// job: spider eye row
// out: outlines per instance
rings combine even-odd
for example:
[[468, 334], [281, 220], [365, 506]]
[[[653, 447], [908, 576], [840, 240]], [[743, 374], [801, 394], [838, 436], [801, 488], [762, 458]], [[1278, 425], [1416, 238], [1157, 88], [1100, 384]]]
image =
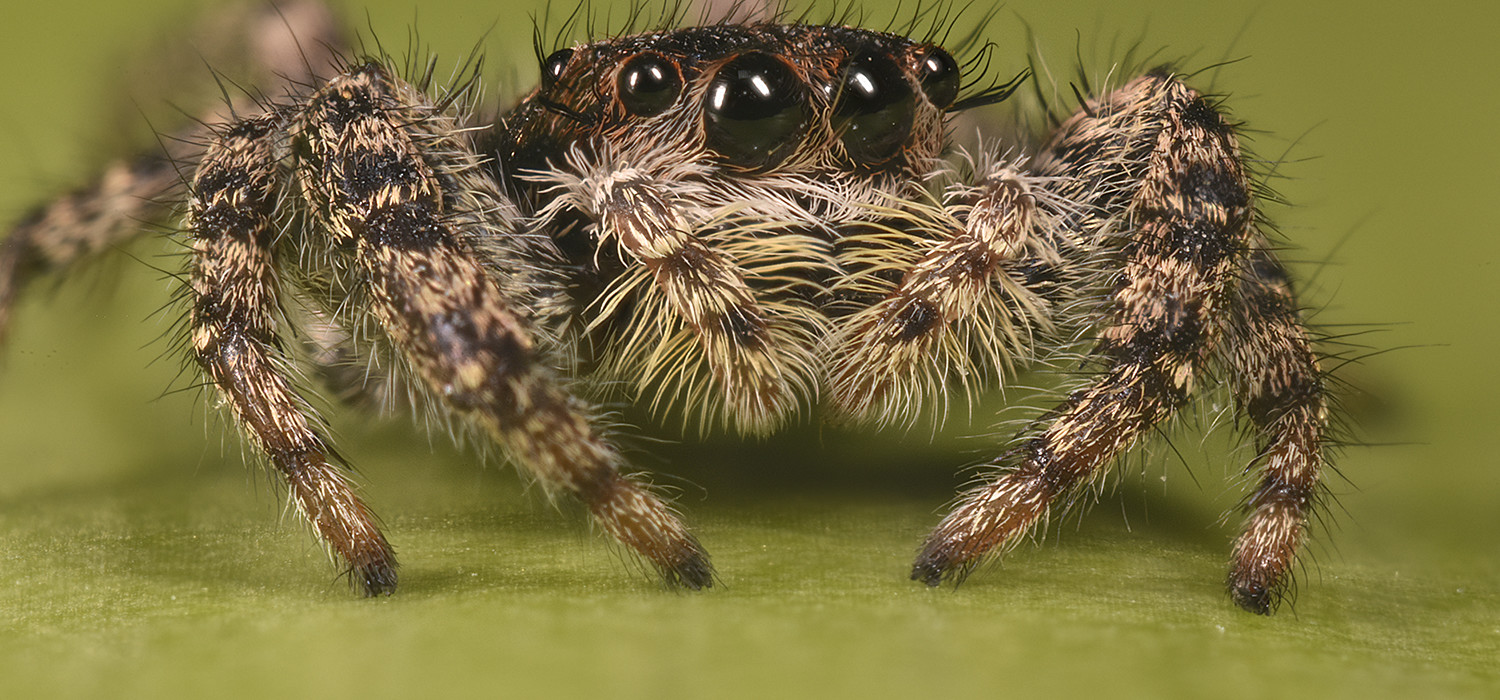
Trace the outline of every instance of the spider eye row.
[[[961, 71], [955, 60], [941, 48], [927, 46], [915, 57], [912, 75], [890, 54], [868, 51], [854, 53], [845, 60], [834, 84], [820, 87], [832, 105], [831, 124], [851, 162], [876, 166], [899, 155], [912, 130], [917, 108], [915, 83], [930, 104], [944, 110], [958, 98]], [[706, 146], [731, 164], [749, 169], [772, 168], [795, 151], [812, 117], [808, 96], [810, 88], [789, 62], [770, 53], [750, 51], [732, 57], [713, 73], [703, 96], [703, 130]], [[625, 58], [615, 76], [614, 95], [623, 111], [634, 117], [647, 118], [662, 114], [678, 103], [686, 87], [678, 61], [653, 51], [644, 51]], [[546, 58], [542, 67], [544, 85], [555, 85], [563, 76], [576, 52], [565, 48]]]

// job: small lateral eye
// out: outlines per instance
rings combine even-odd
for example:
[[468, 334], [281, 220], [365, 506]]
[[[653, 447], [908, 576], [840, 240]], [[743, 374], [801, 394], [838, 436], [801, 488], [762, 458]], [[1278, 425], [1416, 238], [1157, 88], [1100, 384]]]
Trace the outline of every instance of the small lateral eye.
[[763, 53], [752, 52], [740, 55], [722, 66], [712, 80], [707, 91], [705, 110], [705, 129], [706, 145], [732, 163], [749, 168], [771, 167], [783, 160], [798, 144], [805, 131], [807, 116], [805, 88], [785, 61]]
[[573, 49], [564, 48], [554, 52], [543, 61], [542, 72], [543, 83], [550, 85], [560, 79], [575, 53]]
[[917, 70], [923, 90], [932, 104], [940, 108], [946, 108], [954, 103], [957, 98], [960, 89], [961, 71], [957, 63], [950, 54], [938, 47], [930, 47], [919, 56], [917, 63]]
[[916, 112], [913, 89], [896, 63], [888, 57], [871, 53], [863, 53], [851, 57], [842, 72], [843, 77], [834, 108], [833, 123], [850, 158], [855, 162], [874, 164], [886, 161], [898, 154], [910, 133]]
[[653, 116], [664, 111], [674, 103], [679, 95], [683, 84], [679, 71], [675, 63], [658, 54], [647, 52], [630, 57], [625, 63], [618, 74], [616, 87], [619, 100], [626, 110], [635, 115], [645, 117]]

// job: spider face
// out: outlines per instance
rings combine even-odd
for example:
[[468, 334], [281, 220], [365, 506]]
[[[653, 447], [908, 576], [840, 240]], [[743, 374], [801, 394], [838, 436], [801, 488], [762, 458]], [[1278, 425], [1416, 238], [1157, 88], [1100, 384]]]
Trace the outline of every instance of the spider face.
[[[962, 71], [947, 50], [899, 36], [846, 27], [767, 24], [709, 26], [612, 39], [556, 51], [541, 61], [542, 84], [501, 121], [500, 176], [512, 175], [519, 204], [566, 257], [569, 295], [591, 338], [585, 353], [601, 384], [627, 387], [626, 398], [710, 427], [719, 423], [744, 433], [768, 433], [810, 412], [861, 422], [906, 422], [920, 404], [945, 391], [944, 382], [922, 368], [924, 352], [949, 365], [978, 368], [1015, 349], [1003, 331], [1038, 321], [1006, 296], [1031, 294], [1015, 284], [1002, 291], [984, 290], [1000, 259], [993, 250], [969, 250], [970, 282], [954, 281], [969, 305], [1001, 321], [960, 341], [949, 336], [944, 311], [925, 300], [880, 300], [891, 295], [932, 235], [958, 224], [938, 204], [929, 182], [943, 172], [946, 110], [958, 104]], [[906, 356], [892, 367], [873, 338], [876, 333], [906, 337], [889, 351]], [[989, 345], [978, 361], [954, 343]], [[1014, 85], [987, 92], [985, 101], [1002, 99]], [[872, 359], [884, 366], [872, 377]]]
[[1006, 98], [1021, 79], [968, 94], [961, 66], [945, 49], [899, 36], [842, 26], [725, 23], [616, 37], [559, 50], [542, 60], [540, 85], [501, 118], [476, 116], [458, 88], [435, 89], [424, 76], [406, 80], [385, 61], [343, 59], [336, 39], [274, 11], [261, 29], [304, 31], [300, 46], [330, 48], [331, 57], [279, 62], [280, 99], [236, 104], [232, 118], [165, 139], [175, 164], [150, 155], [116, 167], [92, 190], [46, 203], [0, 243], [0, 332], [24, 278], [114, 246], [177, 209], [190, 250], [186, 348], [247, 436], [288, 484], [291, 501], [366, 595], [392, 593], [398, 577], [393, 549], [351, 484], [290, 366], [356, 395], [398, 390], [492, 439], [516, 465], [549, 489], [580, 499], [603, 529], [652, 564], [669, 584], [702, 589], [714, 581], [707, 553], [676, 514], [636, 478], [598, 418], [607, 406], [626, 402], [753, 436], [813, 418], [888, 427], [1002, 384], [1019, 367], [1059, 370], [1082, 378], [1006, 445], [996, 445], [988, 479], [967, 492], [921, 546], [910, 576], [929, 585], [960, 578], [1097, 484], [1111, 463], [1146, 440], [1212, 379], [1222, 377], [1257, 445], [1259, 482], [1229, 568], [1228, 591], [1242, 608], [1268, 614], [1284, 595], [1319, 492], [1328, 415], [1320, 357], [1255, 207], [1255, 191], [1233, 125], [1214, 102], [1162, 68], [1088, 96], [1037, 142], [987, 144], [961, 158], [946, 143], [946, 114]]
[[745, 173], [910, 170], [937, 156], [942, 148], [943, 112], [958, 96], [960, 72], [956, 61], [942, 48], [897, 36], [850, 28], [791, 25], [719, 25], [614, 39], [556, 51], [542, 61], [542, 83], [506, 120], [509, 162], [520, 168], [540, 168], [543, 156], [592, 139], [604, 139], [615, 153], [628, 158], [642, 151], [669, 152], [688, 159], [703, 153], [720, 170]]

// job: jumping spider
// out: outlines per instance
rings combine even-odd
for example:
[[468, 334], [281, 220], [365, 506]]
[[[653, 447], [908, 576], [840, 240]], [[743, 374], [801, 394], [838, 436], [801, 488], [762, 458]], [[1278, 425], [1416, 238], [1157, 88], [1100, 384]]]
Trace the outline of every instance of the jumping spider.
[[1078, 366], [1088, 378], [999, 453], [985, 482], [966, 492], [920, 547], [910, 578], [931, 585], [964, 577], [979, 560], [1017, 542], [1170, 418], [1203, 383], [1227, 383], [1257, 443], [1260, 477], [1233, 552], [1227, 588], [1243, 609], [1270, 614], [1286, 592], [1324, 468], [1328, 400], [1316, 350], [1256, 209], [1256, 185], [1220, 105], [1162, 68], [1089, 97], [1037, 142], [987, 146], [960, 154], [950, 144], [950, 118], [965, 109], [1005, 99], [1028, 78], [985, 82], [936, 43], [892, 33], [790, 22], [726, 22], [618, 36], [555, 51], [541, 60], [541, 84], [501, 117], [482, 116], [471, 98], [478, 73], [442, 88], [425, 72], [378, 59], [349, 60], [316, 6], [288, 3], [269, 25], [301, 35], [293, 58], [282, 48], [268, 88], [179, 136], [160, 154], [114, 168], [93, 187], [38, 208], [0, 246], [0, 329], [24, 280], [118, 244], [180, 204], [182, 239], [191, 246], [186, 348], [250, 440], [285, 479], [294, 505], [366, 595], [391, 594], [398, 580], [393, 550], [349, 481], [298, 381], [300, 365], [358, 395], [397, 396], [486, 432], [510, 459], [549, 490], [577, 497], [606, 531], [650, 562], [668, 583], [697, 590], [713, 583], [708, 555], [675, 513], [634, 476], [600, 422], [602, 407], [629, 401], [686, 423], [756, 437], [811, 418], [880, 427], [907, 424], [926, 406], [969, 400], [1019, 367]]

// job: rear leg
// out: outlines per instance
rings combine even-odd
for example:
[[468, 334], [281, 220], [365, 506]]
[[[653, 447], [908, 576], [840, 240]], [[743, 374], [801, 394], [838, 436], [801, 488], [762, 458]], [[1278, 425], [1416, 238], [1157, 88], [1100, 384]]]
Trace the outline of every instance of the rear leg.
[[[75, 263], [128, 242], [170, 218], [187, 194], [182, 171], [190, 171], [206, 144], [213, 140], [213, 129], [234, 122], [237, 116], [252, 116], [262, 111], [254, 98], [242, 96], [198, 115], [198, 124], [160, 136], [159, 148], [110, 164], [94, 183], [39, 207], [20, 222], [0, 244], [0, 342], [4, 341], [18, 296], [28, 281], [48, 273], [67, 271]], [[211, 17], [205, 30], [218, 35], [206, 43], [225, 54], [208, 59], [199, 54], [168, 61], [173, 69], [192, 60], [192, 69], [209, 59], [212, 66], [240, 73], [266, 97], [279, 97], [290, 88], [330, 74], [345, 42], [327, 7], [311, 0], [287, 0], [277, 5], [255, 4]]]

